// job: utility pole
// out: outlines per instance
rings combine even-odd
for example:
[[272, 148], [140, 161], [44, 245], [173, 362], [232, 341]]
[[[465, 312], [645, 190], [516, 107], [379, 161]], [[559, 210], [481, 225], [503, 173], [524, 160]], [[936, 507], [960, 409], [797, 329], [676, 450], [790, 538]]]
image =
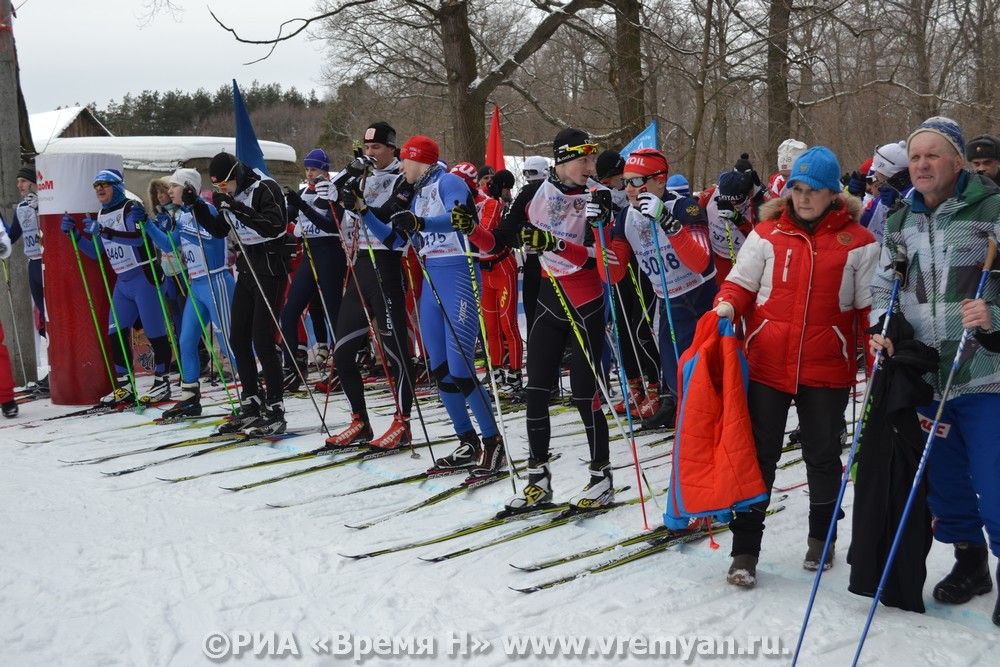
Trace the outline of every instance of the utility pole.
[[[29, 134], [25, 145], [22, 141], [22, 121], [27, 127], [26, 118], [22, 120], [23, 104], [20, 88], [13, 27], [13, 12], [10, 0], [0, 0], [0, 213], [9, 226], [14, 220], [13, 208], [20, 199], [16, 189], [16, 174], [21, 165], [22, 145], [26, 153], [34, 153]], [[21, 385], [38, 378], [34, 339], [33, 305], [31, 300], [27, 272], [27, 261], [19, 244], [6, 262], [10, 281], [9, 293], [5, 274], [0, 270], [0, 316], [5, 334], [5, 344], [10, 354], [16, 384]]]

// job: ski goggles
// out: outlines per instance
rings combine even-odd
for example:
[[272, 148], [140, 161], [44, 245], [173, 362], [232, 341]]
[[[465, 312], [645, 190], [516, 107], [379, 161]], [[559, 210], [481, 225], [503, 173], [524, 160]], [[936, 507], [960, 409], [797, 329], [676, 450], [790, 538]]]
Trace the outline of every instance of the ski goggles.
[[565, 145], [559, 147], [555, 152], [556, 153], [555, 160], [556, 164], [561, 164], [577, 158], [593, 155], [597, 153], [599, 149], [598, 145], [594, 143], [586, 143], [573, 146]]
[[644, 186], [649, 181], [659, 176], [663, 176], [667, 175], [668, 171], [659, 171], [648, 175], [631, 177], [629, 178], [623, 178], [623, 188], [628, 187], [639, 188]]
[[213, 177], [213, 181], [212, 185], [218, 190], [224, 190], [226, 186], [227, 186], [235, 171], [238, 163], [234, 163], [227, 174], [223, 179], [216, 181]]

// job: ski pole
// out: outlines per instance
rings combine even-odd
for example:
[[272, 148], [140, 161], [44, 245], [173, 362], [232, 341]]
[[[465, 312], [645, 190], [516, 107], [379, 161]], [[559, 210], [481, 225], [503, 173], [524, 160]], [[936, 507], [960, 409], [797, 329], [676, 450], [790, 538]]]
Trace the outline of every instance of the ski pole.
[[[306, 235], [304, 233], [302, 237], [303, 244], [316, 288], [323, 309], [324, 317], [324, 323], [328, 332], [328, 339], [335, 343], [333, 326], [330, 313], [324, 293], [321, 287], [310, 244]], [[320, 368], [321, 372], [325, 370]]]
[[5, 283], [6, 282], [8, 302], [10, 309], [14, 333], [14, 337], [22, 374], [22, 380], [27, 385], [28, 379], [17, 324], [17, 319], [12, 297], [12, 289], [7, 259], [2, 261]]
[[96, 311], [81, 259], [77, 241], [77, 233], [75, 229], [68, 235], [71, 242], [82, 283], [97, 337], [97, 339], [108, 376], [112, 386], [114, 388], [116, 384], [116, 379], [111, 367], [104, 340], [104, 335], [97, 318]]
[[[861, 422], [855, 424], [853, 438], [846, 465], [843, 470], [842, 477], [830, 524], [828, 528], [823, 550], [816, 573], [805, 612], [792, 661], [793, 667], [797, 663], [823, 572], [823, 565], [826, 561], [836, 524], [838, 515], [850, 476], [850, 472], [857, 452], [862, 432], [868, 421], [871, 409], [870, 400], [876, 375], [882, 364], [884, 350], [879, 350], [875, 355], [862, 402]], [[905, 278], [907, 258], [903, 250], [898, 246], [893, 262], [894, 278], [881, 331], [881, 336], [886, 337], [897, 301], [899, 288]]]
[[[611, 302], [611, 307], [614, 308], [616, 303], [621, 308], [629, 341], [636, 363], [636, 367], [638, 371], [638, 377], [644, 396], [649, 388], [642, 367], [637, 338], [637, 332], [633, 333], [625, 308], [624, 299], [618, 284], [612, 285], [609, 284], [609, 292], [615, 291], [618, 297], [617, 303], [614, 299], [613, 295], [609, 295]], [[624, 393], [623, 397], [627, 406], [632, 399], [631, 392], [627, 391], [623, 388]], [[640, 406], [637, 401], [633, 404], [638, 415]], [[623, 364], [625, 360], [621, 355], [619, 358]], [[620, 331], [616, 330], [616, 336], [620, 336]], [[631, 263], [628, 268], [631, 270]]]
[[[237, 404], [230, 391], [222, 369], [221, 363], [210, 340], [207, 326], [199, 309], [198, 302], [185, 268], [179, 272], [187, 290], [188, 298], [192, 300], [192, 308], [195, 314], [211, 359], [217, 373], [233, 414], [237, 413]], [[212, 271], [207, 265], [207, 257], [203, 250], [202, 254], [206, 259], [206, 279], [213, 294], [214, 301], [214, 291], [212, 287]], [[171, 233], [165, 233], [175, 257], [178, 253], [178, 249]], [[223, 316], [216, 304], [216, 310], [220, 324]], [[200, 232], [196, 227], [194, 232], [200, 236]], [[222, 345], [228, 350], [228, 341]], [[192, 223], [197, 224], [192, 213]]]
[[[646, 511], [639, 459], [635, 442], [634, 427], [631, 411], [626, 404], [626, 412], [631, 449], [635, 466], [637, 486], [645, 531], [649, 531], [649, 526]], [[615, 348], [617, 352], [619, 361], [618, 366], [618, 374], [623, 394], [629, 394], [626, 376], [623, 361], [620, 332], [613, 293], [614, 289], [609, 289], [609, 297], [611, 301], [611, 317], [614, 334]], [[599, 254], [610, 286], [610, 274], [605, 241], [603, 219], [597, 218]]]
[[667, 317], [674, 353], [676, 363], [679, 365], [679, 352], [674, 324], [673, 322], [669, 291], [666, 279], [667, 266], [663, 258], [656, 220], [648, 217], [660, 269], [659, 274], [665, 310]]
[[137, 414], [142, 414], [144, 407], [140, 401], [131, 359], [127, 348], [113, 301], [113, 296], [102, 261], [103, 247], [99, 240], [97, 235], [92, 235], [91, 240], [95, 249], [96, 262], [99, 268], [109, 305], [123, 357], [123, 362], [128, 376]]
[[[851, 666], [856, 667], [862, 651], [902, 537], [903, 531], [913, 505], [916, 494], [919, 489], [929, 456], [955, 376], [960, 366], [966, 343], [974, 332], [973, 328], [965, 328], [959, 341], [939, 402], [922, 454], [887, 557]], [[980, 299], [990, 274], [997, 252], [997, 240], [991, 236], [988, 240], [988, 247], [984, 264], [973, 299]]]
[[[177, 363], [179, 373], [183, 378], [183, 370], [178, 346], [174, 330], [164, 298], [157, 272], [155, 257], [146, 234], [145, 229], [144, 221], [138, 221], [137, 224], [150, 265], [150, 270], [153, 280], [168, 336], [168, 340]], [[169, 376], [169, 362], [164, 372]]]

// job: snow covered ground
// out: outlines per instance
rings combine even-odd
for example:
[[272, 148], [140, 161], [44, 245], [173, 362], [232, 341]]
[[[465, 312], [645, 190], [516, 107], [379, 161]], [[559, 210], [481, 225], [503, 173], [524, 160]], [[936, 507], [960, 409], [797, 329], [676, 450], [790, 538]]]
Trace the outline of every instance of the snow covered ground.
[[[0, 441], [6, 455], [0, 470], [0, 663], [7, 665], [195, 665], [209, 663], [205, 647], [222, 651], [227, 662], [255, 662], [254, 649], [269, 656], [300, 654], [297, 664], [345, 664], [356, 656], [331, 653], [365, 649], [365, 638], [396, 638], [397, 648], [434, 649], [424, 662], [503, 664], [519, 655], [526, 664], [541, 662], [543, 645], [517, 652], [509, 643], [520, 637], [548, 641], [589, 638], [587, 663], [642, 662], [640, 638], [676, 638], [678, 652], [690, 651], [696, 639], [733, 637], [738, 646], [757, 636], [793, 649], [813, 576], [800, 567], [805, 548], [807, 497], [801, 489], [790, 492], [785, 511], [768, 519], [757, 589], [742, 592], [725, 583], [730, 537], [719, 533], [717, 550], [706, 540], [674, 548], [615, 570], [527, 596], [507, 589], [567, 574], [610, 555], [531, 574], [508, 567], [611, 542], [641, 530], [641, 510], [635, 505], [437, 564], [417, 559], [478, 543], [529, 524], [523, 521], [430, 547], [355, 562], [339, 556], [441, 533], [492, 515], [512, 491], [509, 482], [496, 483], [360, 531], [343, 526], [419, 501], [461, 480], [454, 476], [278, 509], [266, 504], [300, 501], [424, 470], [431, 460], [425, 449], [417, 461], [404, 454], [321, 472], [238, 493], [220, 489], [315, 464], [312, 460], [167, 484], [156, 477], [190, 475], [319, 447], [322, 435], [306, 435], [273, 445], [236, 448], [116, 477], [100, 474], [191, 450], [139, 455], [92, 465], [65, 465], [59, 461], [109, 454], [209, 433], [212, 427], [141, 426], [159, 411], [43, 422], [39, 418], [69, 411], [37, 400], [23, 405], [20, 419], [0, 425]], [[951, 549], [936, 543], [930, 557], [925, 616], [880, 608], [862, 659], [864, 665], [995, 665], [998, 630], [990, 622], [994, 593], [960, 607], [945, 607], [930, 599], [930, 587], [951, 568]], [[836, 566], [824, 576], [801, 665], [849, 665], [870, 601], [846, 592], [848, 570], [842, 558], [850, 538], [850, 521], [843, 521]], [[586, 447], [573, 414], [554, 417], [554, 450], [563, 454], [553, 467], [557, 500], [564, 500], [586, 481]], [[288, 403], [294, 428], [319, 422], [307, 400]], [[508, 418], [506, 425], [516, 457], [526, 450], [523, 415]], [[741, 656], [714, 659], [725, 664], [788, 664], [789, 657]], [[348, 415], [343, 397], [334, 397], [329, 410], [330, 429], [342, 427]], [[778, 486], [805, 480], [800, 464], [778, 472]], [[657, 490], [666, 486], [667, 465], [648, 468], [649, 480]], [[557, 645], [546, 664], [576, 662], [569, 647]], [[635, 497], [633, 470], [617, 471], [616, 484], [634, 486], [619, 497]], [[383, 654], [367, 661], [405, 664], [416, 658]], [[612, 442], [615, 463], [630, 459], [622, 440]], [[449, 435], [449, 426], [443, 420], [429, 426], [432, 437]], [[651, 525], [657, 523], [663, 508], [647, 504]], [[375, 424], [376, 433], [390, 423], [386, 408]], [[426, 402], [425, 416], [438, 419], [443, 412]], [[643, 446], [641, 457], [664, 451]], [[689, 661], [702, 662], [695, 647]]]

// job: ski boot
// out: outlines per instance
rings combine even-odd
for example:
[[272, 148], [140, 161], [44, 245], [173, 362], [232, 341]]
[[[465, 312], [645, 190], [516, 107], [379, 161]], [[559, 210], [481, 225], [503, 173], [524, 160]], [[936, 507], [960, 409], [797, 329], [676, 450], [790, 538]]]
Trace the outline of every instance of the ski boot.
[[933, 596], [935, 600], [949, 604], [964, 604], [977, 595], [982, 595], [991, 591], [993, 586], [988, 564], [988, 551], [985, 544], [973, 544], [965, 542], [954, 543], [955, 564], [951, 572], [933, 588]]
[[482, 438], [482, 446], [479, 459], [469, 473], [471, 478], [486, 477], [496, 475], [504, 471], [507, 461], [503, 440], [499, 434]]
[[0, 405], [4, 417], [10, 419], [16, 417], [19, 413], [19, 406], [16, 400], [11, 400]]
[[250, 437], [263, 437], [283, 434], [287, 427], [283, 405], [281, 401], [267, 405], [256, 420], [245, 427], [245, 434]]
[[36, 398], [44, 398], [50, 396], [49, 380], [47, 375], [44, 377], [39, 379], [35, 382], [29, 383], [29, 387]]
[[647, 386], [645, 399], [641, 403], [639, 407], [639, 416], [643, 419], [651, 419], [659, 410], [661, 406], [661, 401], [659, 393], [659, 384], [655, 382], [650, 382]]
[[[817, 571], [820, 566], [820, 559], [822, 555], [825, 540], [809, 537], [807, 540], [807, 552], [803, 562], [803, 568], [810, 571]], [[831, 542], [827, 555], [822, 567], [824, 571], [831, 569], [833, 565], [835, 552], [835, 542]]]
[[314, 388], [317, 393], [326, 394], [340, 390], [341, 384], [335, 368], [334, 368], [324, 380], [317, 381]]
[[599, 470], [590, 469], [590, 480], [581, 492], [571, 498], [570, 506], [578, 510], [589, 510], [601, 508], [613, 503], [615, 495], [610, 465], [605, 465]]
[[195, 416], [200, 416], [202, 412], [202, 408], [200, 402], [200, 385], [198, 382], [181, 384], [181, 394], [178, 402], [163, 412], [161, 418], [166, 421], [183, 417]]
[[288, 367], [286, 366], [283, 371], [282, 382], [282, 387], [285, 392], [292, 392], [298, 390], [301, 385], [299, 374], [294, 367]]
[[353, 413], [351, 422], [347, 428], [341, 432], [326, 439], [323, 450], [336, 451], [366, 445], [371, 441], [373, 434], [371, 427], [367, 420], [362, 418], [361, 414]]
[[142, 404], [148, 405], [164, 401], [169, 399], [171, 395], [169, 376], [165, 375], [157, 375], [152, 386], [147, 393], [142, 395], [139, 400]]
[[235, 414], [226, 422], [221, 425], [217, 431], [218, 434], [233, 434], [242, 432], [259, 418], [261, 413], [261, 399], [255, 395], [251, 395], [243, 398]]
[[647, 419], [643, 420], [641, 430], [669, 429], [674, 427], [676, 418], [676, 403], [674, 398], [669, 394], [661, 397], [658, 411]]
[[504, 514], [514, 514], [527, 512], [544, 507], [550, 504], [553, 496], [551, 484], [551, 475], [548, 463], [537, 465], [529, 465], [528, 472], [528, 482], [522, 489], [521, 493], [510, 498], [505, 504]]
[[321, 369], [325, 367], [330, 358], [330, 351], [328, 345], [324, 343], [318, 343], [315, 350], [315, 359], [316, 363]]
[[756, 568], [759, 556], [751, 554], [741, 554], [733, 557], [733, 560], [727, 574], [727, 582], [732, 585], [748, 589], [755, 587], [756, 583]]
[[522, 377], [520, 370], [506, 370], [504, 373], [504, 379], [502, 387], [500, 389], [500, 397], [512, 403], [519, 403], [524, 402], [525, 398]]
[[390, 427], [384, 434], [370, 442], [370, 447], [381, 450], [388, 451], [394, 450], [409, 445], [412, 439], [408, 418], [398, 414], [396, 414]]
[[129, 404], [134, 401], [134, 395], [131, 389], [129, 375], [117, 376], [116, 382], [117, 386], [108, 394], [99, 399], [102, 406], [111, 407]]
[[454, 472], [464, 468], [474, 467], [481, 458], [482, 445], [477, 434], [474, 430], [458, 435], [459, 444], [451, 454], [435, 460], [435, 466], [430, 470], [443, 473]]
[[644, 401], [641, 378], [628, 380], [627, 394], [617, 403], [613, 407], [614, 412], [620, 415], [624, 415], [628, 409], [631, 411], [631, 415], [634, 419], [639, 417], [639, 411]]

